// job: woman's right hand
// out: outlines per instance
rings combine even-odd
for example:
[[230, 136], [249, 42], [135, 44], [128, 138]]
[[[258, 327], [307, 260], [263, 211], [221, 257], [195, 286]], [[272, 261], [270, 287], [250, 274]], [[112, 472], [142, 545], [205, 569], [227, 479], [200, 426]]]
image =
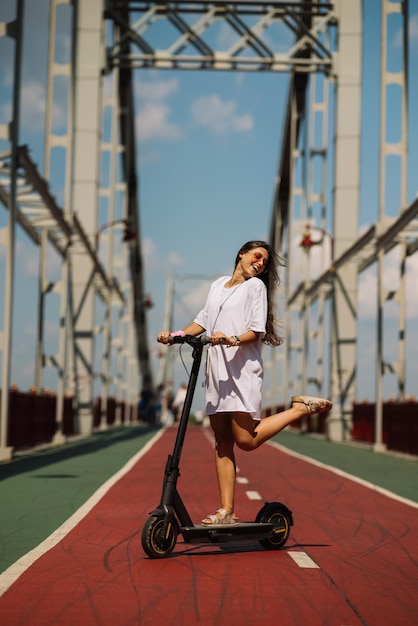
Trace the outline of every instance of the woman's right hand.
[[157, 341], [161, 343], [166, 344], [169, 342], [170, 332], [171, 331], [164, 330], [162, 331], [160, 331], [157, 336]]

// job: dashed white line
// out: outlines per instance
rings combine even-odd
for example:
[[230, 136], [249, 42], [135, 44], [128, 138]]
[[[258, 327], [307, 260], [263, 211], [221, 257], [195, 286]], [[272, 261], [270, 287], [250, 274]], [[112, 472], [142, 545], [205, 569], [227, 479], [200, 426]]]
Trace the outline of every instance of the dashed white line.
[[297, 551], [288, 551], [287, 553], [294, 561], [300, 568], [315, 568], [320, 569], [318, 565], [304, 552]]
[[[298, 567], [308, 569], [320, 569], [318, 565], [304, 552], [300, 551], [288, 551], [287, 553]], [[262, 500], [262, 497], [258, 491], [246, 491], [246, 496], [251, 500]], [[238, 475], [240, 470], [237, 466], [236, 470], [237, 474], [236, 479], [237, 484], [248, 484], [249, 482], [248, 478]]]
[[247, 497], [251, 500], [262, 500], [262, 496], [256, 491], [246, 491], [246, 493]]

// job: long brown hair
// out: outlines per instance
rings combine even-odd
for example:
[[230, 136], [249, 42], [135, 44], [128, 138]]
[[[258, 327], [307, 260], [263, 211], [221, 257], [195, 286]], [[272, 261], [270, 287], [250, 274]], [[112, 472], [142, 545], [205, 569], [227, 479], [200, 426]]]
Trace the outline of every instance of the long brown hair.
[[267, 291], [267, 301], [268, 305], [266, 325], [266, 332], [263, 341], [266, 345], [277, 346], [282, 344], [283, 340], [278, 331], [279, 324], [275, 317], [274, 310], [275, 304], [274, 300], [275, 292], [280, 284], [280, 278], [277, 267], [280, 266], [285, 267], [285, 260], [277, 254], [270, 244], [264, 241], [254, 240], [246, 243], [241, 247], [237, 254], [235, 261], [235, 268], [238, 264], [242, 255], [251, 250], [260, 247], [265, 249], [268, 253], [268, 260], [264, 271], [257, 277], [265, 284]]

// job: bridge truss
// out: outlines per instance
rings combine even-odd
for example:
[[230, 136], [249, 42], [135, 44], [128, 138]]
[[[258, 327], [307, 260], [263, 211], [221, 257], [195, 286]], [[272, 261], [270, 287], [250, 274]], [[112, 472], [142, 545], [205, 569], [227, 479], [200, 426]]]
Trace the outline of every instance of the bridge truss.
[[[290, 76], [281, 155], [276, 181], [270, 233], [271, 244], [288, 260], [285, 301], [288, 336], [285, 353], [271, 355], [272, 385], [265, 399], [272, 406], [290, 394], [309, 390], [330, 395], [336, 404], [329, 422], [329, 436], [338, 439], [349, 438], [351, 405], [355, 397], [358, 281], [365, 270], [375, 265], [378, 279], [377, 301], [376, 448], [381, 446], [382, 377], [387, 370], [397, 374], [399, 399], [403, 399], [405, 376], [405, 262], [418, 251], [416, 221], [418, 202], [407, 203], [408, 2], [382, 2], [381, 114], [378, 221], [360, 236], [359, 221], [362, 49], [362, 0], [279, 2], [142, 2], [126, 0], [49, 0], [47, 36], [48, 44], [42, 167], [31, 158], [31, 146], [21, 145], [21, 106], [23, 96], [21, 69], [25, 1], [15, 0], [15, 15], [0, 24], [0, 38], [13, 42], [13, 84], [10, 97], [10, 120], [0, 126], [0, 201], [7, 213], [7, 222], [0, 233], [6, 248], [3, 327], [1, 331], [2, 390], [10, 388], [11, 338], [13, 330], [13, 296], [15, 288], [15, 231], [21, 227], [39, 250], [39, 296], [35, 386], [42, 387], [44, 368], [54, 366], [57, 372], [57, 439], [59, 435], [63, 394], [75, 393], [79, 433], [92, 432], [93, 382], [100, 381], [103, 407], [110, 392], [135, 403], [138, 389], [153, 389], [147, 334], [147, 297], [144, 291], [134, 120], [133, 70], [140, 68], [225, 71], [287, 72]], [[395, 298], [399, 303], [399, 359], [391, 365], [383, 361], [384, 302]], [[387, 24], [393, 14], [401, 16], [405, 64], [395, 72], [387, 70]], [[59, 294], [59, 348], [55, 355], [45, 353], [45, 305], [52, 292]], [[390, 84], [400, 90], [400, 133], [396, 143], [387, 140], [386, 100]], [[389, 161], [394, 158], [399, 162], [400, 180], [396, 216], [387, 217], [385, 181]], [[399, 286], [389, 292], [383, 288], [384, 258], [396, 246], [401, 250]], [[315, 244], [327, 241], [331, 244], [326, 269], [313, 276], [310, 256]], [[70, 51], [64, 62], [56, 61], [56, 41], [63, 17], [67, 22]], [[7, 393], [1, 395], [0, 458], [7, 458]], [[54, 285], [47, 280], [46, 255], [52, 246], [61, 274]], [[294, 246], [302, 224], [307, 225], [304, 268]], [[58, 131], [54, 122], [54, 106], [65, 98], [65, 126]], [[234, 36], [229, 48], [218, 49], [216, 36], [221, 27]], [[291, 44], [284, 50], [282, 33], [291, 33]], [[58, 173], [62, 189], [52, 188]], [[104, 318], [98, 328], [96, 322], [98, 309]], [[105, 134], [102, 120], [107, 118], [110, 130]]]

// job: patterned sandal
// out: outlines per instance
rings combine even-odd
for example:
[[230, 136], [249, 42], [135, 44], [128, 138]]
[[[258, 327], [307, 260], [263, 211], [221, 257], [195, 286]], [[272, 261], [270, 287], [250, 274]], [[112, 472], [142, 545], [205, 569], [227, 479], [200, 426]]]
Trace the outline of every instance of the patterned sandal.
[[333, 405], [331, 401], [321, 398], [317, 397], [305, 396], [294, 396], [290, 399], [292, 403], [303, 403], [307, 407], [309, 415], [313, 415], [327, 411], [331, 409]]
[[225, 509], [221, 508], [216, 511], [216, 514], [212, 514], [208, 515], [202, 520], [201, 524], [206, 526], [217, 525], [235, 525], [239, 523], [239, 519], [233, 514], [228, 513]]

